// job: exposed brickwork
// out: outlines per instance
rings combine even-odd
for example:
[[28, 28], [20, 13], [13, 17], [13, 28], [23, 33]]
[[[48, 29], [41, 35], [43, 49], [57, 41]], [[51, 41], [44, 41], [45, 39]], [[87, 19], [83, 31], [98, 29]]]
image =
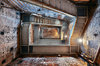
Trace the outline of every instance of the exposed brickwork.
[[[88, 27], [88, 28], [85, 33], [83, 39], [83, 44], [82, 51], [88, 55], [90, 58], [95, 59], [97, 51], [98, 51], [98, 47], [100, 47], [100, 6], [99, 6], [94, 14], [94, 15]], [[84, 51], [85, 51], [86, 52], [84, 52]]]
[[18, 25], [20, 22], [20, 15], [18, 11], [11, 9], [5, 8], [1, 8], [0, 11], [0, 63], [1, 65], [0, 66], [2, 66], [2, 62], [5, 58], [6, 62], [4, 64], [7, 62], [7, 63], [12, 59], [10, 58], [15, 58], [15, 55], [17, 47], [17, 29]]

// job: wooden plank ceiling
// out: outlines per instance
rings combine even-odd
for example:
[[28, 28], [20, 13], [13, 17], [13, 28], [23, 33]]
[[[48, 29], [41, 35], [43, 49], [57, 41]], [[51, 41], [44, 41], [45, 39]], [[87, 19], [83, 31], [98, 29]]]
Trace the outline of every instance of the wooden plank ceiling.
[[77, 12], [77, 9], [75, 5], [68, 0], [20, 0], [23, 1], [28, 2], [42, 7], [52, 10], [58, 12], [62, 13], [66, 13], [76, 16]]
[[[3, 3], [6, 4], [6, 7], [9, 7], [17, 9], [19, 12], [19, 10], [23, 12], [30, 12], [35, 13], [36, 9], [36, 8], [42, 6], [40, 7], [46, 8], [52, 11], [57, 12], [62, 14], [67, 15], [71, 17], [72, 17], [72, 15], [76, 16], [77, 10], [75, 5], [69, 1], [65, 1], [65, 2], [62, 0], [49, 0], [51, 1], [47, 0], [42, 0], [44, 1], [40, 0], [33, 0], [35, 1], [31, 0], [33, 1], [29, 0], [2, 0]], [[4, 4], [3, 6], [5, 7]], [[26, 2], [23, 2], [24, 1]], [[30, 3], [27, 3], [28, 2]], [[31, 3], [33, 4], [30, 4]]]

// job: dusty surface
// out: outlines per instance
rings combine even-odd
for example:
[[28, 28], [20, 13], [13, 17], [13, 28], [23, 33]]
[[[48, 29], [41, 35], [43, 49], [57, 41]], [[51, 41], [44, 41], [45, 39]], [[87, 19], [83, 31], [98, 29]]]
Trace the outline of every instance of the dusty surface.
[[58, 45], [61, 44], [61, 40], [59, 39], [40, 39], [39, 43], [37, 44], [45, 45], [43, 44], [48, 45], [56, 45], [54, 44]]
[[[65, 45], [69, 45], [66, 43], [61, 43], [63, 42], [59, 39], [41, 39], [36, 43], [35, 41], [33, 45], [62, 45], [60, 46]], [[67, 42], [67, 41], [66, 40], [66, 42]]]
[[8, 65], [9, 66], [87, 66], [87, 63], [83, 61], [79, 58], [69, 57], [45, 57], [37, 58], [39, 57], [35, 58], [37, 57], [33, 58], [29, 57], [30, 58], [19, 58], [13, 62]]

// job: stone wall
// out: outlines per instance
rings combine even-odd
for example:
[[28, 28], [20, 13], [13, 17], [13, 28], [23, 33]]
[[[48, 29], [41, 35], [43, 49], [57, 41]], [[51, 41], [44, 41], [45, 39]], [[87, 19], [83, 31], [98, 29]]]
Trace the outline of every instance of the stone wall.
[[20, 22], [20, 13], [17, 11], [13, 9], [5, 8], [1, 8], [0, 11], [0, 66], [5, 65], [5, 64], [10, 62], [10, 61], [16, 57], [16, 54], [15, 56], [17, 49], [17, 28]]
[[100, 46], [100, 5], [96, 10], [90, 23], [83, 37], [83, 46], [81, 47], [82, 51], [82, 53], [86, 54], [87, 56], [93, 60], [95, 60], [98, 50], [98, 49]]

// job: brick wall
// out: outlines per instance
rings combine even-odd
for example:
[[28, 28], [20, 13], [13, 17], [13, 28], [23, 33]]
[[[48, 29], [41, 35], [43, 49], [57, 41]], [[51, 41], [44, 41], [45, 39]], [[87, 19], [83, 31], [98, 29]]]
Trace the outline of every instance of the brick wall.
[[98, 47], [100, 46], [100, 5], [96, 10], [90, 23], [83, 37], [83, 46], [81, 48], [83, 53], [84, 53], [93, 60], [94, 60], [98, 51]]
[[5, 8], [1, 8], [0, 11], [0, 66], [4, 65], [9, 62], [13, 59], [15, 58], [15, 56], [17, 49], [17, 28], [20, 22], [20, 13], [17, 11], [13, 9]]

